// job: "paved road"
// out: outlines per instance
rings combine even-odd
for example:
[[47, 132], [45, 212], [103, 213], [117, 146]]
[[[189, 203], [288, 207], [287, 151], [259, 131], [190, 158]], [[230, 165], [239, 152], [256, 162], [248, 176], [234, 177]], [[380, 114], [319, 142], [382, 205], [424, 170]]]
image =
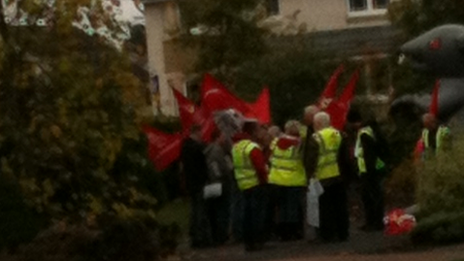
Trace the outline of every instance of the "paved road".
[[336, 261], [341, 260], [348, 261], [352, 260], [369, 261], [399, 260], [424, 261], [432, 260], [447, 261], [451, 261], [464, 260], [464, 244], [438, 248], [420, 249], [415, 249], [410, 245], [407, 237], [385, 237], [381, 232], [373, 233], [367, 233], [359, 231], [352, 231], [350, 241], [345, 243], [333, 244], [312, 244], [305, 241], [285, 242], [270, 241], [262, 251], [250, 253], [245, 252], [242, 245], [228, 245], [213, 249], [195, 250], [185, 249], [181, 251], [181, 260], [192, 261], [204, 261], [208, 260], [229, 261], [268, 260], [282, 261], [303, 260], [307, 260]]

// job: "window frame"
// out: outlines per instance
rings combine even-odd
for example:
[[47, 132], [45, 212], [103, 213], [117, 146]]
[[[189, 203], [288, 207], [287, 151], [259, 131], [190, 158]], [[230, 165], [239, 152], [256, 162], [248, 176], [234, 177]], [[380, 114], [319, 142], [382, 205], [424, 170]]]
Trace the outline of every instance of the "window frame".
[[[381, 16], [386, 14], [387, 12], [387, 8], [382, 8], [374, 9], [373, 2], [374, 0], [364, 0], [367, 1], [367, 6], [366, 10], [356, 11], [351, 11], [351, 7], [350, 0], [346, 0], [347, 11], [349, 19], [350, 18], [356, 17], [375, 16]], [[393, 1], [394, 0], [389, 0], [389, 2], [387, 5]]]

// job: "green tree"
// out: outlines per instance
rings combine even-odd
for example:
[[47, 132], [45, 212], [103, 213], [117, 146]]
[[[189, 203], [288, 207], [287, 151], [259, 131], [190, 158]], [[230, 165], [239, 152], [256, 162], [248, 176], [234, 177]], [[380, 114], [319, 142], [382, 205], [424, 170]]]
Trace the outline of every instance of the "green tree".
[[464, 7], [460, 1], [454, 0], [435, 1], [431, 0], [422, 0], [418, 1], [412, 0], [393, 1], [389, 7], [389, 17], [395, 26], [397, 26], [404, 32], [406, 37], [416, 36], [434, 27], [445, 24], [451, 23], [464, 24]]
[[[107, 38], [97, 35], [91, 36], [73, 26], [72, 22], [79, 19], [77, 9], [87, 5], [96, 24], [108, 20], [99, 4], [91, 5], [91, 1], [81, 0], [77, 1], [57, 1], [54, 12], [53, 25], [48, 27], [29, 26], [17, 27], [8, 26], [0, 13], [1, 54], [0, 61], [0, 129], [2, 145], [8, 152], [1, 155], [3, 175], [20, 187], [27, 203], [37, 211], [50, 218], [82, 221], [98, 217], [109, 216], [131, 218], [141, 213], [152, 218], [154, 214], [150, 209], [157, 203], [139, 177], [147, 173], [138, 173], [136, 166], [144, 167], [147, 163], [138, 157], [146, 157], [146, 151], [139, 151], [139, 156], [128, 155], [134, 171], [114, 170], [115, 164], [126, 152], [124, 148], [140, 139], [139, 124], [141, 120], [139, 113], [145, 104], [140, 90], [145, 86], [132, 74], [130, 63], [125, 50], [119, 51], [108, 43]], [[41, 10], [43, 4], [38, 1], [21, 1], [20, 7], [32, 14]], [[111, 29], [112, 25], [109, 21], [106, 26]]]
[[[179, 2], [183, 22], [183, 26], [186, 30], [182, 36], [184, 42], [191, 46], [196, 46], [198, 51], [198, 56], [195, 71], [200, 73], [213, 71], [218, 77], [233, 86], [235, 73], [236, 69], [246, 62], [257, 59], [263, 55], [266, 51], [266, 46], [263, 36], [264, 30], [257, 27], [257, 22], [260, 17], [258, 6], [261, 4], [262, 0], [236, 0], [232, 1], [224, 0], [203, 0], [187, 1], [188, 0]], [[197, 32], [192, 35], [190, 29], [197, 28]]]

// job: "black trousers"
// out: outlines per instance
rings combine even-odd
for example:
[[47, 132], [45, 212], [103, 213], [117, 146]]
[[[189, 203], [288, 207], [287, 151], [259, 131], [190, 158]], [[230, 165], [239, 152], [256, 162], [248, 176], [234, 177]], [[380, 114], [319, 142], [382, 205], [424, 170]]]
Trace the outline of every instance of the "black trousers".
[[217, 198], [207, 199], [207, 211], [209, 220], [211, 227], [211, 232], [214, 243], [219, 244], [223, 244], [228, 240], [229, 236], [230, 214], [230, 195], [225, 193]]
[[264, 243], [265, 239], [266, 230], [265, 226], [266, 222], [267, 206], [267, 193], [266, 187], [260, 185], [247, 190], [243, 191], [244, 207], [243, 232], [243, 239], [246, 248], [252, 248]]
[[278, 195], [277, 206], [277, 213], [278, 234], [282, 240], [301, 239], [304, 233], [304, 225], [303, 221], [304, 217], [304, 187], [295, 187], [277, 186], [278, 189], [276, 195]]
[[379, 170], [373, 173], [366, 173], [362, 174], [361, 179], [361, 194], [364, 208], [365, 218], [365, 226], [373, 228], [383, 228], [384, 206], [384, 196], [382, 184], [385, 174], [383, 170]]
[[191, 202], [190, 225], [190, 229], [189, 233], [192, 247], [205, 247], [210, 246], [212, 241], [211, 237], [209, 221], [207, 215], [207, 211], [206, 202], [203, 198], [203, 192], [201, 191], [199, 192], [193, 193], [189, 196], [191, 196]]
[[347, 203], [347, 197], [345, 185], [342, 181], [335, 181], [323, 186], [324, 192], [319, 198], [319, 210], [320, 220], [319, 235], [322, 241], [328, 241], [341, 240], [343, 241], [348, 239], [349, 233], [349, 217]]

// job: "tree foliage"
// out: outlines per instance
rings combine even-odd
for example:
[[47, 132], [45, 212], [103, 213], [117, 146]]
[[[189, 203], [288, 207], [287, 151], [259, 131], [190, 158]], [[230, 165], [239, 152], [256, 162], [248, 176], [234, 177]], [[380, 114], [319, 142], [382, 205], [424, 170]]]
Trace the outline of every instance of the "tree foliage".
[[464, 203], [464, 197], [463, 192], [464, 186], [462, 168], [464, 167], [461, 159], [464, 154], [462, 137], [463, 132], [455, 133], [454, 143], [451, 149], [447, 151], [442, 151], [433, 158], [425, 163], [424, 167], [420, 170], [418, 175], [417, 198], [417, 202], [419, 206], [420, 212], [418, 216], [418, 225], [413, 234], [413, 239], [419, 243], [449, 243], [464, 240], [464, 216], [462, 210]]
[[[4, 19], [0, 17], [1, 52], [0, 61], [0, 121], [2, 174], [21, 188], [27, 203], [39, 212], [56, 219], [68, 218], [74, 220], [84, 220], [102, 216], [133, 217], [140, 213], [154, 217], [153, 211], [145, 211], [156, 204], [156, 199], [149, 194], [137, 170], [148, 167], [145, 151], [139, 150], [137, 155], [124, 155], [126, 144], [137, 142], [141, 136], [137, 126], [141, 119], [138, 115], [144, 104], [142, 96], [144, 87], [138, 79], [133, 76], [127, 54], [108, 45], [104, 37], [97, 35], [90, 36], [72, 26], [72, 22], [79, 17], [77, 10], [83, 6], [91, 7], [91, 1], [57, 1], [53, 26], [47, 27], [28, 26], [24, 27], [12, 27], [5, 24]], [[124, 156], [129, 157], [131, 170], [115, 170], [115, 164]], [[22, 8], [31, 12], [40, 8], [40, 2], [22, 1]], [[103, 10], [97, 5], [92, 11], [92, 15], [104, 17]]]
[[414, 0], [402, 0], [400, 1], [394, 1], [390, 4], [389, 11], [389, 16], [394, 25], [397, 26], [403, 30], [407, 37], [418, 35], [437, 26], [450, 23], [464, 24], [464, 7], [460, 1], [454, 0], [435, 1], [431, 0], [422, 0], [418, 1]]
[[[183, 20], [183, 26], [186, 30], [183, 35], [183, 40], [190, 45], [197, 46], [199, 54], [196, 65], [195, 71], [200, 72], [214, 71], [218, 77], [229, 83], [233, 82], [235, 70], [244, 63], [259, 58], [266, 50], [266, 45], [262, 36], [264, 31], [257, 26], [258, 15], [256, 12], [258, 5], [263, 1], [257, 0], [237, 0], [233, 1], [223, 0], [202, 0], [188, 1], [180, 1], [181, 12]], [[201, 35], [192, 35], [190, 29], [197, 27], [201, 31]]]

